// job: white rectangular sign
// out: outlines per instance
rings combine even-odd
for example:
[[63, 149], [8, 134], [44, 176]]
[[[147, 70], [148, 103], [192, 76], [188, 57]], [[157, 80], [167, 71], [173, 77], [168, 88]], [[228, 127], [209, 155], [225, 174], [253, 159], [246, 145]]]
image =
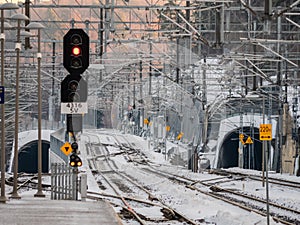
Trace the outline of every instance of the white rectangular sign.
[[61, 103], [61, 114], [84, 114], [88, 113], [88, 109], [87, 102], [73, 102], [71, 103]]

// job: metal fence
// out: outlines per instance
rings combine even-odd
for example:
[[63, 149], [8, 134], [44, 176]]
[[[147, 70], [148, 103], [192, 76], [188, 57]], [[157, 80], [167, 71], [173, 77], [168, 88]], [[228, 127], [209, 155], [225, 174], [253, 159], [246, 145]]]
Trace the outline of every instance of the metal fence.
[[52, 163], [51, 166], [51, 199], [58, 200], [77, 200], [78, 196], [77, 191], [77, 172], [72, 168], [65, 164], [61, 163]]

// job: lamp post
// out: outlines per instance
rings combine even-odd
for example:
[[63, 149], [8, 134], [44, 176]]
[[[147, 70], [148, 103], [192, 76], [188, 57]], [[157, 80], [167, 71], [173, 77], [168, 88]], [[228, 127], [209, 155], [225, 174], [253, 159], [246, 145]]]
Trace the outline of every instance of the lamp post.
[[14, 143], [14, 168], [13, 179], [14, 177], [13, 184], [13, 191], [11, 195], [11, 198], [15, 199], [19, 199], [21, 198], [18, 193], [17, 190], [18, 169], [18, 133], [19, 123], [18, 119], [19, 115], [19, 72], [20, 54], [21, 46], [20, 37], [21, 21], [28, 20], [30, 19], [25, 15], [23, 14], [17, 14], [12, 16], [10, 19], [13, 20], [17, 20], [17, 40], [15, 49], [16, 51], [16, 79], [15, 110], [15, 122]]
[[40, 42], [41, 34], [41, 29], [45, 28], [42, 24], [35, 22], [30, 22], [26, 27], [26, 29], [32, 30], [33, 29], [37, 29], [38, 33], [37, 35], [38, 39], [38, 45], [37, 60], [38, 66], [37, 70], [38, 82], [38, 190], [34, 197], [45, 197], [45, 194], [43, 194], [42, 189], [42, 135], [41, 131], [42, 119], [42, 103], [41, 82], [41, 60], [42, 56], [41, 51], [41, 40]]
[[[5, 145], [5, 105], [3, 102], [1, 109], [1, 190], [0, 203], [6, 203], [5, 188], [5, 160], [6, 156]], [[0, 36], [1, 42], [1, 86], [5, 86], [4, 77], [4, 48], [5, 36], [4, 31], [5, 27], [9, 27], [5, 25], [4, 18], [4, 10], [11, 10], [20, 8], [15, 4], [13, 3], [5, 3], [1, 5], [0, 4], [1, 18], [1, 32]]]

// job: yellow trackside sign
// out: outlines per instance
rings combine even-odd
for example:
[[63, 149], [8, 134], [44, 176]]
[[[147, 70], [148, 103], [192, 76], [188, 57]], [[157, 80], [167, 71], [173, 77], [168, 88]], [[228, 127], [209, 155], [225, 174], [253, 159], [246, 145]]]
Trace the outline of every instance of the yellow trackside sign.
[[244, 145], [245, 143], [243, 139], [244, 139], [244, 134], [240, 133], [242, 134], [239, 134], [239, 138], [241, 143]]
[[145, 117], [144, 122], [145, 125], [149, 124], [149, 120], [146, 118]]
[[245, 143], [248, 144], [253, 144], [253, 142], [250, 136], [249, 135]]
[[272, 140], [272, 124], [260, 124], [259, 136], [260, 140]]
[[169, 132], [171, 127], [170, 126], [166, 126], [166, 131], [168, 131]]
[[63, 153], [67, 156], [71, 153], [73, 149], [72, 148], [70, 143], [68, 142], [67, 142], [62, 146], [60, 147], [62, 148], [60, 148]]

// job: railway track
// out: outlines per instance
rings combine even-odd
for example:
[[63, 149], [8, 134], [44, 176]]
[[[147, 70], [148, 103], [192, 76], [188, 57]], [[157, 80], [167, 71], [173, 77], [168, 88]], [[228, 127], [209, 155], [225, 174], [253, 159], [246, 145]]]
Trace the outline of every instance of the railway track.
[[[262, 177], [261, 176], [245, 174], [235, 172], [231, 172], [223, 170], [211, 170], [210, 173], [214, 174], [223, 175], [223, 177], [216, 178], [204, 181], [200, 181], [188, 178], [175, 174], [171, 174], [164, 171], [159, 171], [159, 175], [165, 174], [164, 177], [182, 184], [191, 189], [196, 190], [202, 193], [234, 205], [235, 205], [248, 211], [256, 212], [258, 214], [263, 216], [267, 216], [265, 207], [267, 203], [265, 199], [245, 193], [243, 193], [225, 188], [221, 188], [221, 187], [217, 185], [226, 182], [238, 181], [246, 179], [251, 179], [257, 181], [261, 181]], [[270, 214], [275, 221], [280, 222], [284, 224], [300, 224], [299, 217], [300, 219], [300, 210], [282, 205], [272, 202], [268, 202], [272, 210]], [[300, 189], [300, 184], [297, 182], [289, 181], [276, 178], [269, 178], [269, 182], [273, 184], [296, 189]], [[198, 184], [210, 188], [211, 192], [205, 191], [200, 187], [195, 186]], [[158, 169], [156, 168], [150, 172], [157, 174]], [[150, 168], [153, 168], [153, 165], [148, 164]], [[150, 170], [144, 167], [148, 173]], [[143, 160], [143, 165], [147, 164]], [[138, 160], [137, 163], [141, 163]], [[288, 214], [290, 216], [285, 216]]]
[[[202, 193], [226, 202], [252, 212], [265, 216], [267, 216], [265, 206], [267, 202], [263, 199], [259, 197], [250, 195], [236, 191], [219, 187], [217, 184], [220, 183], [219, 179], [214, 179], [215, 183], [212, 183], [213, 180], [205, 181], [200, 181], [188, 178], [178, 175], [159, 170], [156, 167], [154, 171], [154, 169], [149, 167], [150, 168], [144, 168], [145, 171], [157, 174], [168, 179], [175, 181], [184, 185], [188, 188], [198, 191]], [[300, 210], [283, 206], [272, 202], [269, 202], [270, 206], [272, 206], [270, 214], [275, 221], [290, 225], [300, 224], [299, 217], [300, 219]], [[210, 191], [202, 188], [204, 187], [209, 187]], [[287, 212], [291, 216], [286, 216]]]
[[[127, 141], [123, 136], [121, 141], [119, 137], [114, 136], [116, 143], [114, 148], [119, 148], [117, 152], [112, 152], [108, 150], [114, 146], [106, 145], [102, 150], [106, 149], [105, 152], [98, 152], [96, 157], [98, 161], [100, 160], [108, 162], [112, 165], [102, 165], [102, 176], [108, 174], [121, 177], [122, 180], [131, 183], [126, 186], [134, 186], [146, 193], [143, 204], [151, 204], [146, 200], [155, 199], [156, 202], [159, 198], [149, 192], [149, 188], [137, 183], [139, 179], [134, 177], [132, 174], [126, 174], [126, 172], [119, 169], [112, 159], [117, 156], [123, 156], [127, 163], [131, 163], [135, 166], [137, 170], [142, 171], [147, 174], [153, 174], [189, 189], [233, 205], [250, 212], [254, 212], [262, 216], [266, 216], [266, 209], [265, 211], [266, 202], [262, 197], [253, 195], [239, 190], [231, 190], [230, 188], [222, 187], [222, 184], [233, 182], [239, 182], [249, 178], [257, 181], [261, 181], [260, 177], [245, 175], [246, 174], [229, 173], [226, 171], [213, 171], [209, 172], [216, 175], [216, 177], [203, 180], [192, 179], [184, 176], [160, 170], [160, 166], [162, 166], [149, 161], [145, 155], [139, 151], [140, 146], [137, 146]], [[299, 208], [289, 207], [270, 201], [270, 214], [274, 220], [283, 224], [293, 225], [291, 224], [299, 224], [300, 213]], [[294, 182], [285, 181], [278, 179], [272, 180], [273, 184], [287, 186], [292, 189], [298, 190], [299, 188], [298, 183]], [[167, 211], [169, 215], [176, 215], [177, 219], [185, 220], [180, 213], [176, 213], [176, 210], [162, 202], [161, 209]], [[118, 195], [112, 198], [123, 198], [127, 199], [130, 197], [123, 194]], [[186, 217], [188, 224], [197, 224], [198, 220], [190, 220]], [[152, 220], [146, 217], [141, 216], [142, 220]], [[131, 201], [140, 201], [140, 199], [133, 198]], [[136, 193], [137, 195], [141, 195], [140, 193]], [[162, 221], [162, 219], [155, 222]]]
[[[18, 176], [17, 185], [17, 190], [20, 190], [30, 188], [37, 189], [38, 187], [37, 178], [39, 177], [35, 174], [21, 174]], [[11, 186], [15, 185], [14, 184], [13, 176], [10, 176], [5, 179], [5, 184]], [[42, 189], [46, 191], [46, 190], [50, 190], [51, 186], [52, 185], [46, 184], [42, 184]], [[44, 174], [44, 176], [50, 176], [50, 174]]]
[[[121, 208], [120, 214], [123, 219], [134, 219], [141, 224], [147, 224], [151, 221], [151, 224], [170, 224], [171, 221], [174, 224], [183, 224], [181, 223], [197, 225], [198, 223], [187, 217], [177, 210], [166, 204], [163, 200], [151, 193], [148, 189], [131, 178], [119, 169], [115, 162], [109, 157], [117, 155], [109, 151], [109, 146], [95, 146], [95, 152], [102, 153], [100, 157], [96, 157], [98, 160], [103, 159], [97, 165], [102, 164], [98, 166], [97, 171], [93, 174], [100, 174], [105, 183], [104, 185], [109, 186], [110, 189], [113, 190], [114, 194], [97, 193], [93, 192], [88, 192], [88, 198], [96, 200], [106, 198], [113, 206]], [[130, 155], [135, 153], [131, 148], [122, 146], [120, 149], [127, 148], [125, 159], [131, 161]], [[146, 207], [148, 211], [150, 206], [152, 209], [150, 211], [155, 211], [154, 216], [147, 214], [143, 214], [142, 209]], [[103, 183], [101, 183], [101, 187], [103, 188]], [[129, 192], [131, 196], [127, 196]], [[139, 197], [131, 197], [136, 195]], [[105, 161], [106, 165], [103, 165]], [[94, 166], [95, 162], [93, 162]]]
[[[262, 182], [263, 178], [262, 175], [247, 174], [239, 172], [228, 171], [226, 170], [219, 169], [217, 170], [210, 170], [210, 173], [219, 175], [227, 177], [228, 176], [234, 176], [235, 178], [246, 179], [246, 178], [249, 179]], [[280, 186], [289, 187], [300, 190], [300, 183], [294, 181], [271, 177], [269, 175], [268, 180], [268, 182], [272, 184], [278, 185]]]

